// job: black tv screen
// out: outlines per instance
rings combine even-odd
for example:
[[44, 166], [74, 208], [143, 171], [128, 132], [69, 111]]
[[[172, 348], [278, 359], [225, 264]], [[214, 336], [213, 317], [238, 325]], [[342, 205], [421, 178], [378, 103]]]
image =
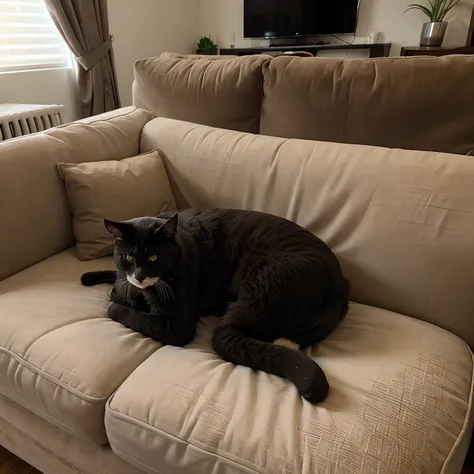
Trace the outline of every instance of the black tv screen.
[[249, 38], [270, 38], [355, 33], [359, 0], [244, 0], [244, 37]]

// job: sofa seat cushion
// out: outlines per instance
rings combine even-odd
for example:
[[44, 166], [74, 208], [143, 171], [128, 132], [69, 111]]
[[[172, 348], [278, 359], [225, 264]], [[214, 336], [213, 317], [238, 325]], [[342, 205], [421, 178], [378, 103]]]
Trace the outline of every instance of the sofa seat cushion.
[[203, 472], [217, 474], [246, 473], [376, 473], [460, 472], [470, 439], [473, 364], [471, 351], [463, 341], [444, 330], [425, 322], [373, 307], [353, 304], [344, 322], [329, 338], [310, 352], [326, 372], [331, 386], [330, 395], [324, 403], [314, 406], [303, 400], [293, 385], [277, 377], [225, 362], [212, 352], [209, 339], [218, 320], [209, 318], [201, 322], [196, 340], [186, 348], [164, 347], [154, 354], [131, 375], [108, 402], [106, 413], [106, 429], [112, 449], [121, 457], [148, 472], [164, 472], [171, 474]]
[[70, 249], [7, 279], [0, 283], [0, 392], [38, 415], [86, 440], [101, 444], [107, 442], [104, 424], [104, 414], [106, 401], [135, 368], [151, 355], [160, 345], [108, 319], [105, 314], [110, 288], [104, 285], [87, 289], [80, 284], [80, 275], [86, 271], [115, 268], [111, 258], [84, 263], [77, 260], [74, 249]]

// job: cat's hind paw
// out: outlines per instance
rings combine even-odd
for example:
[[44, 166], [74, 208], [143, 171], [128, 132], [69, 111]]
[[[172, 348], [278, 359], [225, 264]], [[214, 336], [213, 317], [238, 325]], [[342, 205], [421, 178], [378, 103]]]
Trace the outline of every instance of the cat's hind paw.
[[327, 396], [329, 392], [329, 385], [326, 376], [320, 366], [312, 359], [300, 352], [292, 351], [288, 351], [284, 364], [284, 373], [286, 378], [294, 383], [303, 397], [311, 403], [318, 403], [323, 401]]
[[304, 376], [304, 382], [301, 387], [300, 390], [301, 395], [308, 401], [313, 404], [322, 402], [327, 398], [329, 391], [329, 384], [323, 370], [315, 362], [310, 359], [312, 362], [312, 366], [308, 373], [308, 377]]

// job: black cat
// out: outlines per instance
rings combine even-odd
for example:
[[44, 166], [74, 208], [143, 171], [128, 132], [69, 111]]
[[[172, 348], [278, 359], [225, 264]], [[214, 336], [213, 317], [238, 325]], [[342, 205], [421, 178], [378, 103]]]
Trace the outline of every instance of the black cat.
[[177, 213], [166, 213], [157, 218], [141, 218], [123, 222], [105, 221], [106, 226], [115, 239], [115, 256], [118, 272], [95, 272], [83, 275], [82, 282], [86, 285], [115, 281], [108, 310], [109, 317], [134, 330], [165, 344], [183, 346], [193, 340], [198, 318], [208, 315], [223, 316], [212, 338], [213, 349], [225, 360], [280, 376], [293, 382], [305, 398], [311, 402], [323, 401], [330, 389], [323, 371], [312, 359], [300, 351], [273, 342], [284, 338], [304, 349], [324, 339], [338, 324], [348, 310], [349, 285], [343, 275], [337, 258], [323, 242], [308, 231], [283, 218], [257, 212], [215, 209], [202, 211], [188, 210]]

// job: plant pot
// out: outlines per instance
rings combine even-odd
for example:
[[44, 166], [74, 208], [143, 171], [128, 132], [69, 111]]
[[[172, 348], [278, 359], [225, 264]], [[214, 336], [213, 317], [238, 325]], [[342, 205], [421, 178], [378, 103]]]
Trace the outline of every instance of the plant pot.
[[217, 48], [212, 48], [214, 49], [198, 49], [196, 50], [196, 54], [201, 55], [217, 55]]
[[420, 46], [441, 46], [444, 40], [447, 28], [448, 23], [443, 21], [444, 22], [428, 22], [423, 24], [422, 32], [420, 39]]

